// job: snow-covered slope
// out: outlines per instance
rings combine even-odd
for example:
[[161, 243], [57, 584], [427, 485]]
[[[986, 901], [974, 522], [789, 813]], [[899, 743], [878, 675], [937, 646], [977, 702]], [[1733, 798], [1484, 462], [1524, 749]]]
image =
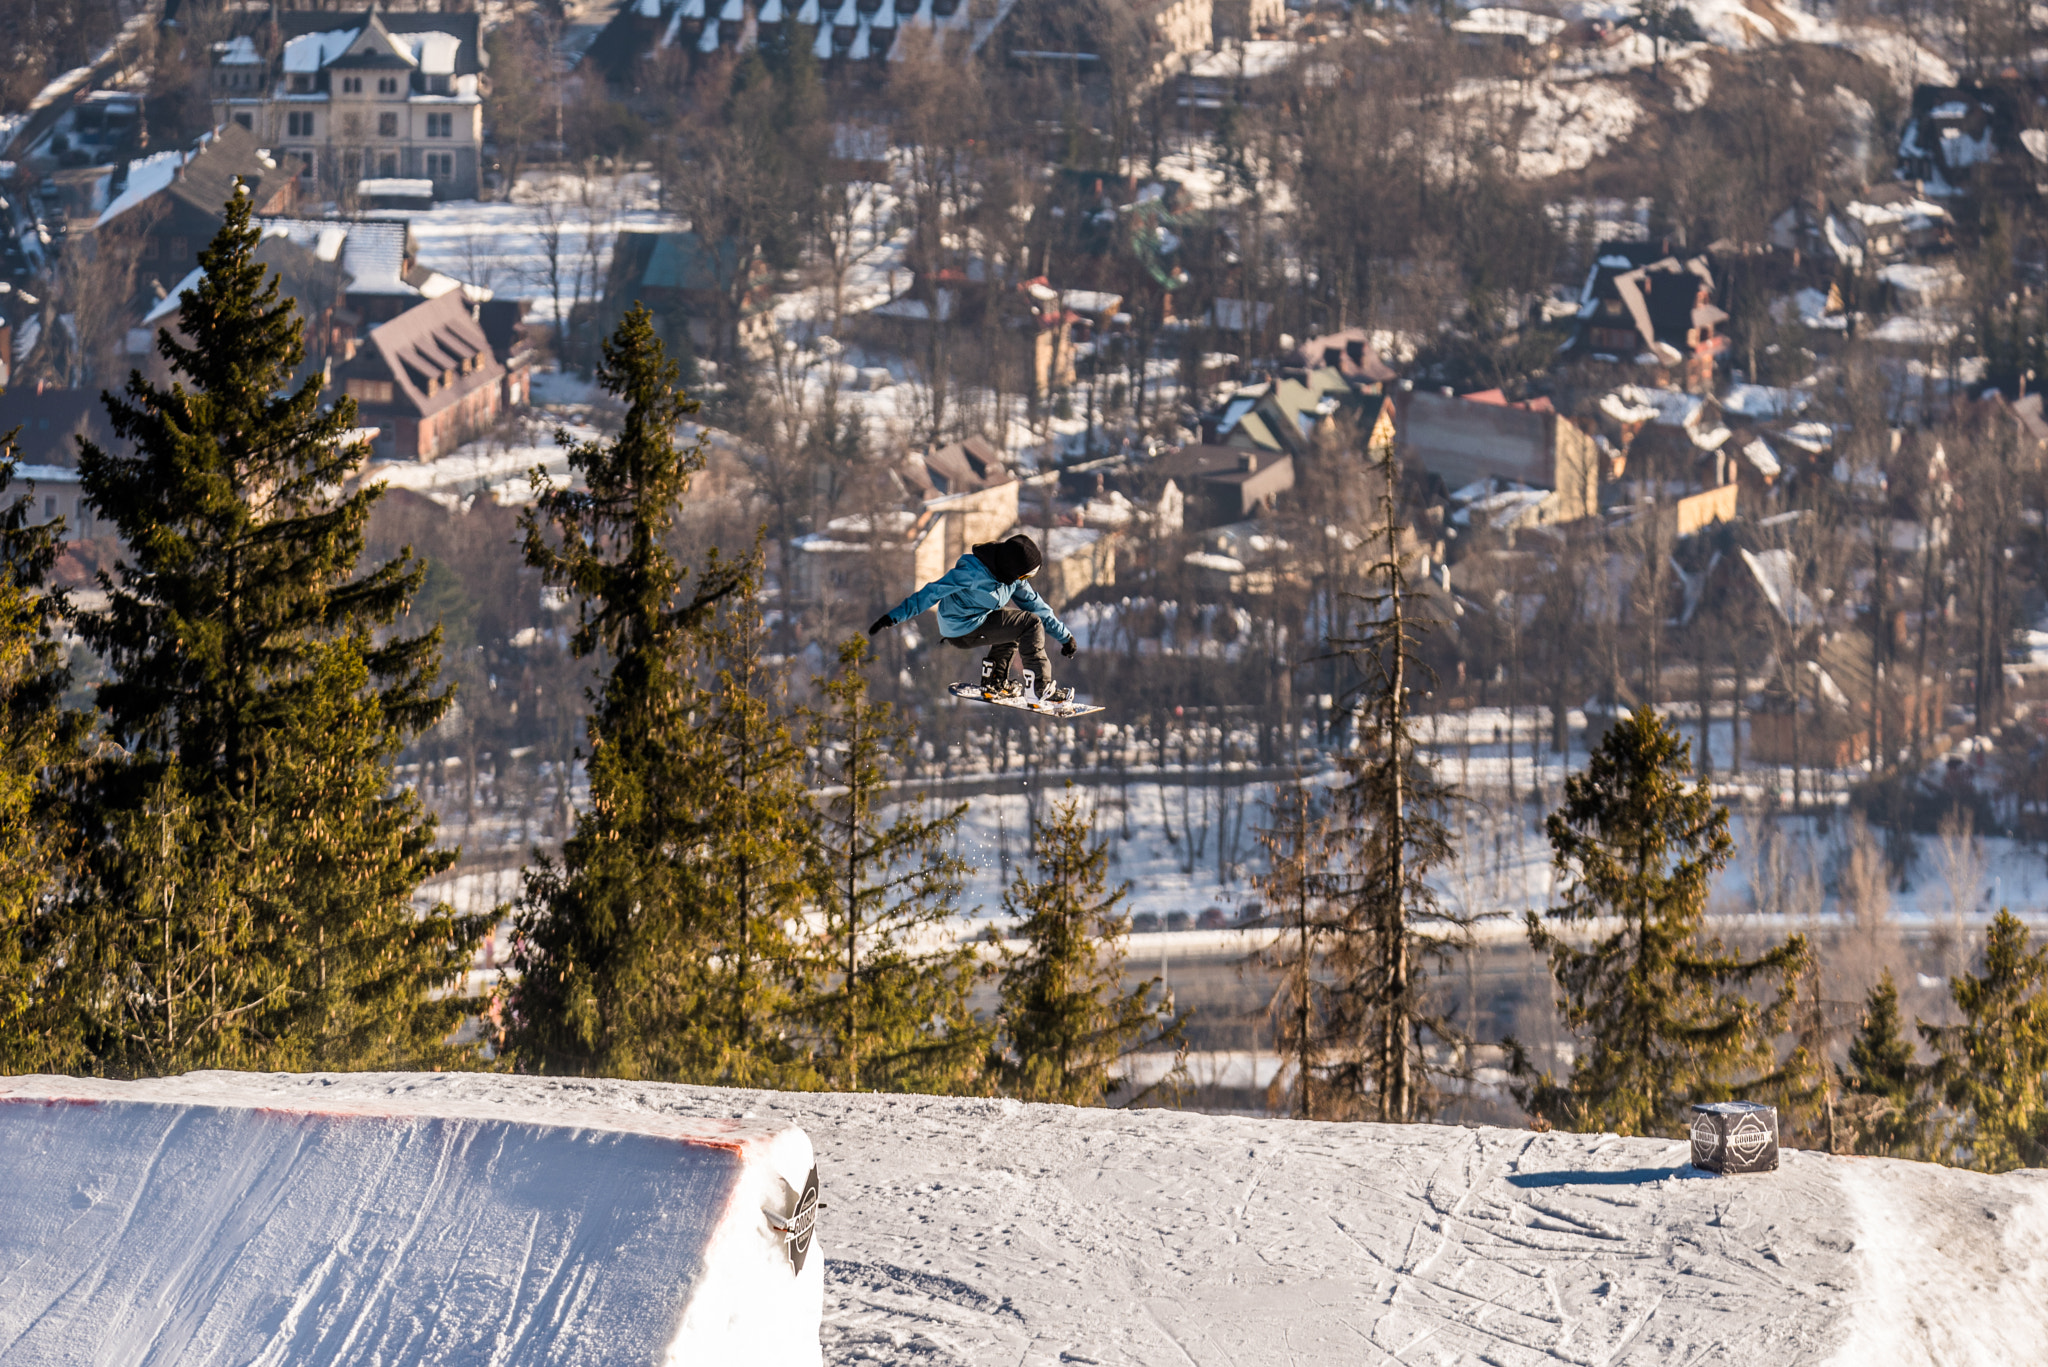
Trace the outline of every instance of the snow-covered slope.
[[0, 1363], [294, 1364], [817, 1364], [823, 1257], [815, 1245], [797, 1274], [769, 1217], [790, 1213], [813, 1165], [810, 1143], [799, 1129], [731, 1118], [687, 1119], [591, 1092], [569, 1097], [506, 1078], [480, 1088], [401, 1074], [305, 1079], [216, 1073], [130, 1084], [43, 1078], [0, 1080]]
[[[1662, 1363], [1995, 1364], [2035, 1362], [2048, 1338], [2048, 1173], [1987, 1177], [1913, 1164], [1788, 1153], [1778, 1174], [1714, 1179], [1691, 1171], [1679, 1143], [1500, 1130], [1315, 1124], [915, 1097], [776, 1094], [638, 1084], [459, 1075], [236, 1079], [213, 1073], [146, 1087], [166, 1100], [220, 1095], [279, 1106], [277, 1142], [252, 1146], [214, 1110], [0, 1106], [0, 1363], [50, 1361], [69, 1332], [112, 1336], [154, 1323], [158, 1352], [110, 1351], [97, 1361], [649, 1361], [686, 1278], [687, 1251], [656, 1231], [688, 1223], [692, 1170], [651, 1137], [702, 1133], [686, 1121], [738, 1121], [749, 1136], [806, 1131], [816, 1145], [825, 1202], [824, 1356], [832, 1363], [1003, 1364]], [[319, 1358], [289, 1350], [317, 1326], [346, 1326], [382, 1350]], [[340, 1148], [356, 1113], [419, 1115], [366, 1147]], [[692, 1355], [692, 1362], [771, 1362], [753, 1347]], [[193, 1324], [213, 1330], [215, 1351], [172, 1351]], [[43, 1081], [0, 1092], [60, 1094], [82, 1085]], [[319, 1277], [296, 1271], [308, 1254], [267, 1249], [320, 1250]], [[306, 1116], [309, 1097], [338, 1118]]]

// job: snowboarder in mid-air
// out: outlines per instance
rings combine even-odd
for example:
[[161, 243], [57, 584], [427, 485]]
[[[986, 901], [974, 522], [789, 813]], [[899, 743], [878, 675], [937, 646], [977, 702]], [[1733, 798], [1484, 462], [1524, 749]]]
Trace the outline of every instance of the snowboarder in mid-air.
[[[989, 648], [981, 669], [980, 690], [986, 700], [1026, 698], [1053, 704], [1072, 702], [1072, 691], [1053, 684], [1045, 642], [1048, 631], [1060, 644], [1062, 656], [1070, 658], [1078, 651], [1074, 635], [1027, 582], [1042, 566], [1043, 556], [1032, 537], [1020, 533], [1003, 541], [976, 544], [946, 575], [925, 585], [879, 618], [868, 628], [871, 636], [914, 617], [936, 605], [941, 633], [948, 644], [964, 649]], [[1022, 650], [1024, 674], [1022, 684], [1009, 680], [1011, 662]]]

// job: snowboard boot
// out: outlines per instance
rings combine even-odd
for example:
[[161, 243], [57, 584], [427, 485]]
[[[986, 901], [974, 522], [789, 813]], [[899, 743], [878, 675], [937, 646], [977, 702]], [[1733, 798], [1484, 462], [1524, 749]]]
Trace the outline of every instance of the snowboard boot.
[[1023, 690], [1021, 686], [1010, 680], [1007, 665], [999, 669], [993, 661], [983, 660], [979, 685], [986, 698], [1001, 698], [1018, 696]]
[[1071, 702], [1073, 697], [1072, 690], [1060, 687], [1049, 678], [1044, 681], [1042, 688], [1033, 671], [1023, 670], [1024, 683], [1022, 692], [1025, 696], [1043, 704], [1054, 704]]

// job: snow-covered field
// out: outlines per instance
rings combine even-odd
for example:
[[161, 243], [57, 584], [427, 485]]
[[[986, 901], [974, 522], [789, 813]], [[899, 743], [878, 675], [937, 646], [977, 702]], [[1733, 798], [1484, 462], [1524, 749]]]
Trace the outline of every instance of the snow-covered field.
[[531, 175], [522, 178], [510, 201], [443, 201], [427, 211], [402, 215], [410, 221], [421, 265], [493, 291], [499, 297], [533, 300], [529, 321], [540, 323], [555, 319], [557, 283], [563, 306], [601, 294], [616, 237], [621, 230], [651, 231], [685, 226], [658, 206], [658, 185], [649, 175], [635, 174], [621, 176]]
[[[147, 1092], [183, 1107], [1, 1105], [0, 1361], [649, 1362], [643, 1330], [669, 1312], [691, 1261], [645, 1231], [686, 1204], [690, 1170], [637, 1138], [707, 1121], [801, 1128], [815, 1146], [825, 1204], [812, 1257], [824, 1263], [823, 1358], [833, 1364], [1182, 1364], [1197, 1367], [1351, 1364], [2011, 1364], [2037, 1361], [2048, 1336], [2048, 1173], [1990, 1177], [1900, 1162], [1789, 1152], [1779, 1173], [1714, 1179], [1689, 1168], [1680, 1142], [1429, 1126], [1340, 1125], [918, 1097], [777, 1094], [616, 1082], [444, 1074], [301, 1078], [203, 1074], [151, 1084], [0, 1082], [0, 1093]], [[334, 1162], [358, 1115], [291, 1115], [311, 1098], [326, 1112], [402, 1110], [411, 1119], [356, 1169]], [[211, 1107], [225, 1093], [281, 1109], [236, 1123]], [[756, 1351], [697, 1353], [691, 1363], [768, 1362]], [[245, 1142], [256, 1119], [292, 1139], [258, 1149]], [[563, 1192], [602, 1171], [615, 1179], [581, 1203]], [[292, 1351], [324, 1325], [333, 1353]], [[406, 1152], [411, 1185], [385, 1181]], [[529, 1308], [507, 1319], [494, 1292]]]

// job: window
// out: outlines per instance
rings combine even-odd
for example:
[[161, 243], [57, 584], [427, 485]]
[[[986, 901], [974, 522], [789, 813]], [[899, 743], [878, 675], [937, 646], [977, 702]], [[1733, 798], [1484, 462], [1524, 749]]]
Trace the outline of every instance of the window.
[[301, 160], [301, 169], [299, 173], [302, 179], [311, 180], [316, 178], [317, 169], [315, 152], [308, 150], [298, 154]]
[[432, 113], [427, 114], [426, 133], [428, 137], [452, 138], [452, 112]]
[[382, 153], [378, 159], [378, 176], [382, 178], [396, 178], [399, 174], [399, 159], [396, 153]]
[[431, 178], [438, 180], [451, 180], [454, 173], [454, 159], [452, 153], [428, 153], [425, 158], [427, 175]]
[[380, 137], [396, 137], [398, 133], [398, 117], [396, 113], [383, 113], [378, 115], [377, 133]]
[[44, 498], [44, 514], [46, 518], [54, 518], [56, 515], [56, 500], [54, 496]]
[[287, 114], [288, 136], [297, 137], [312, 137], [314, 133], [314, 116], [311, 111], [305, 112], [292, 112]]
[[343, 114], [342, 123], [345, 138], [353, 139], [360, 136], [361, 126], [360, 116], [353, 113]]
[[391, 95], [398, 93], [398, 82], [396, 77], [379, 77], [377, 85], [378, 93], [384, 95]]
[[246, 130], [253, 130], [253, 119], [251, 114], [247, 112], [239, 112], [233, 115], [234, 121]]
[[309, 74], [293, 74], [290, 87], [292, 93], [311, 93], [313, 89], [313, 76]]
[[358, 94], [362, 92], [362, 78], [353, 76], [345, 76], [343, 80], [343, 93]]
[[181, 262], [191, 254], [188, 239], [182, 236], [174, 236], [169, 239], [169, 258], [175, 262]]
[[141, 250], [141, 258], [146, 261], [154, 261], [158, 259], [160, 254], [160, 246], [158, 238], [153, 235], [144, 239]]
[[345, 386], [347, 394], [363, 403], [388, 404], [394, 401], [393, 381], [350, 377]]

